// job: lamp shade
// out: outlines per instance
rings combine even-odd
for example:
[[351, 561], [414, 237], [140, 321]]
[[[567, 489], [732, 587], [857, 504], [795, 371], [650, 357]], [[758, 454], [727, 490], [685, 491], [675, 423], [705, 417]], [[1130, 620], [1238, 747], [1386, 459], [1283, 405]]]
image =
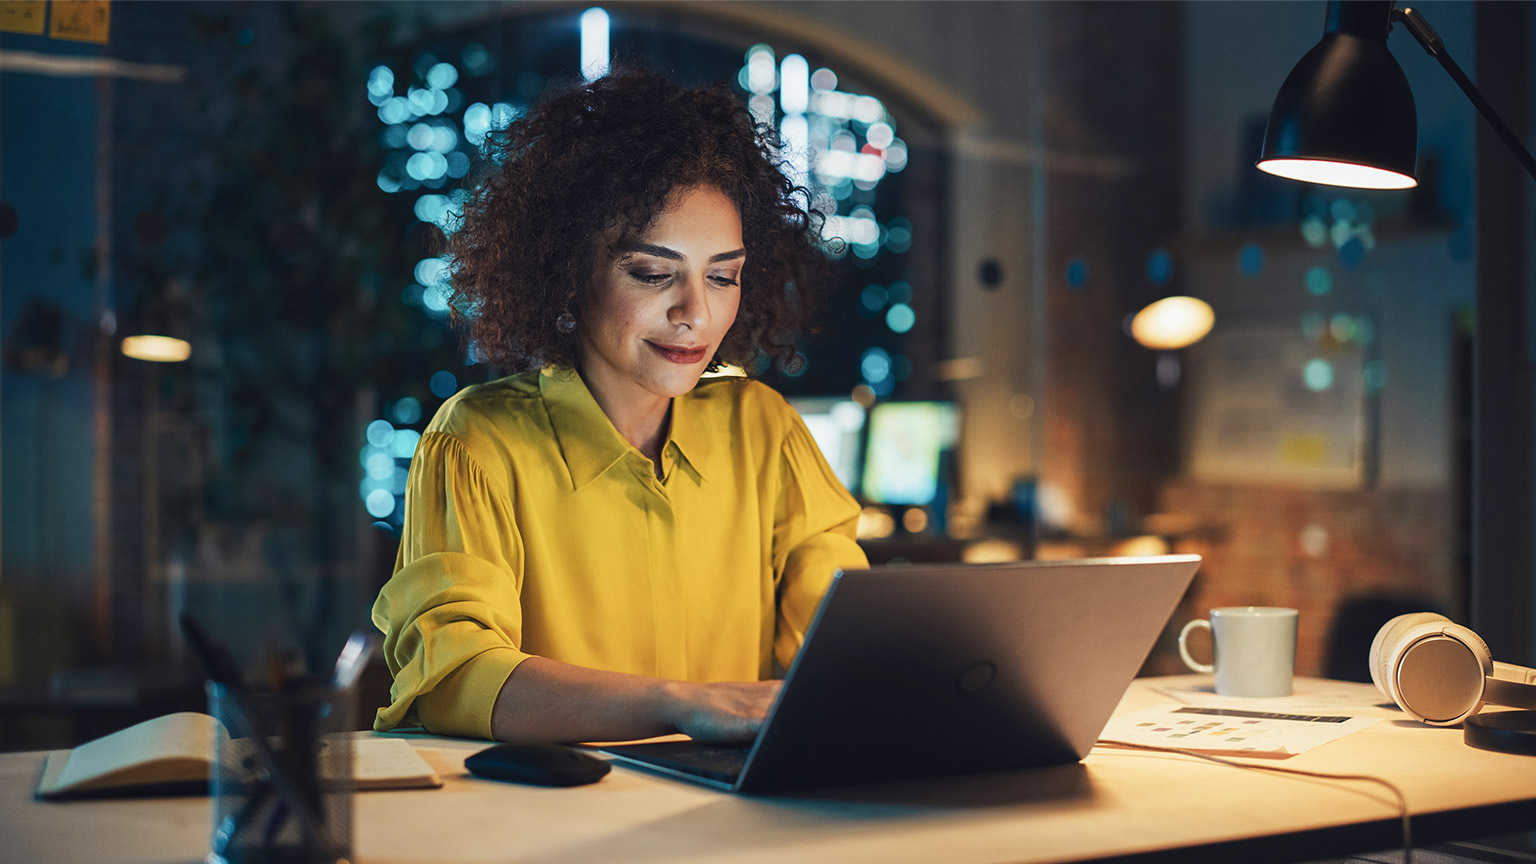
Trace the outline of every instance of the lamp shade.
[[1271, 174], [1316, 183], [1367, 188], [1408, 188], [1416, 185], [1415, 172], [1417, 137], [1416, 111], [1408, 81], [1385, 43], [1393, 6], [1390, 0], [1330, 0], [1325, 35], [1296, 65], [1282, 85], [1271, 110], [1258, 167]]

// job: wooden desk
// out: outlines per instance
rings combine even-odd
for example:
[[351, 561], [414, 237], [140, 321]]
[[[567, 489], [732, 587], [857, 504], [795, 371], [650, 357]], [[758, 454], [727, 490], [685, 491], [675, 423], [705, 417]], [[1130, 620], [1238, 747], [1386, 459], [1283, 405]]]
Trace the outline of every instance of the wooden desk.
[[[760, 799], [737, 797], [619, 767], [597, 785], [566, 790], [523, 787], [469, 777], [461, 761], [483, 743], [431, 738], [416, 743], [447, 781], [439, 790], [370, 792], [357, 795], [356, 851], [363, 864], [419, 862], [836, 862], [1054, 862], [1126, 857], [1147, 861], [1263, 861], [1306, 860], [1397, 846], [1400, 840], [1396, 803], [1381, 787], [1241, 770], [1180, 756], [1098, 748], [1080, 765]], [[1411, 808], [1416, 845], [1536, 828], [1536, 758], [1494, 754], [1464, 746], [1460, 729], [1435, 729], [1405, 721], [1396, 709], [1375, 708], [1385, 721], [1282, 763], [1300, 769], [1381, 776], [1403, 788]], [[32, 800], [41, 753], [0, 754], [0, 862], [198, 862], [208, 849], [209, 805], [205, 797], [47, 803]], [[1136, 681], [1119, 707], [1125, 712], [1168, 702], [1153, 685], [1199, 681], [1196, 676]]]

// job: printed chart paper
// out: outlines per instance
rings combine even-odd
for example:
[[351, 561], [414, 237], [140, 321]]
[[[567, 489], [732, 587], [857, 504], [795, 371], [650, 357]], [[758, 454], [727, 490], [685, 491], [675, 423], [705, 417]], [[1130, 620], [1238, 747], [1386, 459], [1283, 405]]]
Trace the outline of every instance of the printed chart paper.
[[1165, 706], [1145, 710], [1112, 719], [1101, 735], [1103, 740], [1216, 754], [1276, 758], [1285, 758], [1316, 747], [1379, 722], [1379, 717], [1355, 717], [1333, 714], [1302, 714], [1194, 706]]

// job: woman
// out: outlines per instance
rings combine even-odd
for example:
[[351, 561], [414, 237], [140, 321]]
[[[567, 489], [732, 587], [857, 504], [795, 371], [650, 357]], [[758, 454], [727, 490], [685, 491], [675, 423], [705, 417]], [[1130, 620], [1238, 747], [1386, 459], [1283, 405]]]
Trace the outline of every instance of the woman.
[[747, 367], [765, 355], [796, 361], [788, 336], [802, 326], [825, 261], [812, 245], [810, 218], [767, 151], [743, 105], [726, 91], [680, 89], [653, 75], [608, 77], [545, 103], [497, 140], [493, 172], [475, 191], [453, 240], [452, 305], [482, 358], [519, 373], [462, 391], [446, 401], [423, 435], [413, 461], [397, 568], [373, 607], [394, 681], [391, 704], [377, 713], [376, 729], [419, 723], [432, 732], [524, 741], [624, 740], [680, 731], [703, 741], [749, 742], [760, 724], [835, 569], [867, 566], [853, 535], [859, 507], [835, 478], [797, 414], [767, 386], [741, 377], [700, 378], [725, 363]]

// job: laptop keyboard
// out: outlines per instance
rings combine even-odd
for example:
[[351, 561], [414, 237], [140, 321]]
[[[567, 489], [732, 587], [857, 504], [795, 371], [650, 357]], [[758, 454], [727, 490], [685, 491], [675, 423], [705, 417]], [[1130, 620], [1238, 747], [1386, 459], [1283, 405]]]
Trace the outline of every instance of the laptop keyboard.
[[604, 747], [604, 750], [636, 761], [649, 763], [660, 767], [683, 772], [730, 784], [735, 782], [745, 764], [750, 748], [726, 746], [689, 741], [674, 741]]

